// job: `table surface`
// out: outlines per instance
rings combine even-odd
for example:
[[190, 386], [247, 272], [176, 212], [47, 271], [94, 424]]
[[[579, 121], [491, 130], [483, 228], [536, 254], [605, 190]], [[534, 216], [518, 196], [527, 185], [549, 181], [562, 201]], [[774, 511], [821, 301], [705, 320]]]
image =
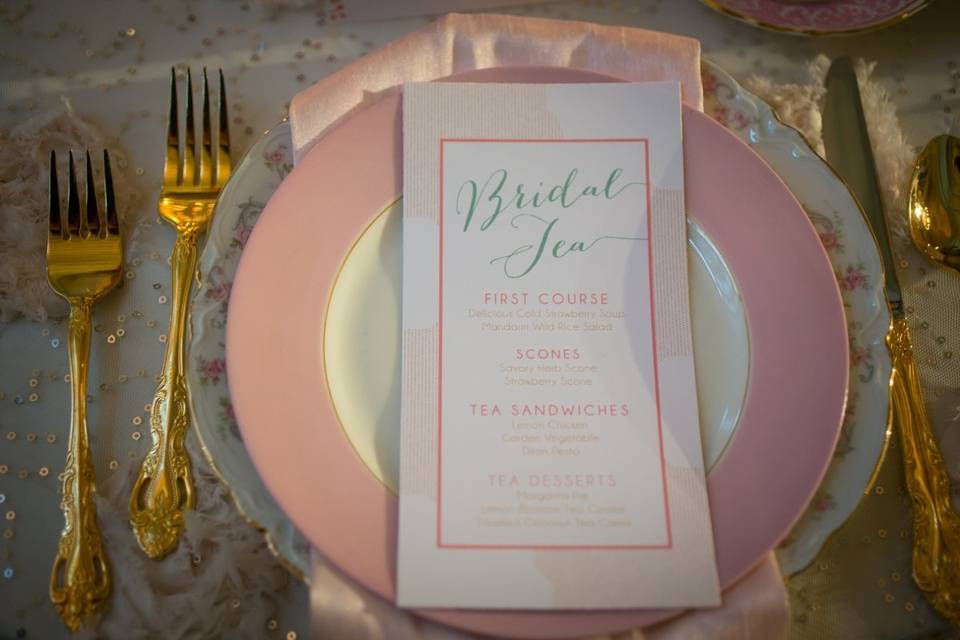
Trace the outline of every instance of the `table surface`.
[[[174, 238], [173, 230], [157, 222], [154, 204], [159, 188], [171, 65], [222, 67], [228, 83], [234, 153], [243, 152], [260, 133], [283, 117], [291, 95], [367, 52], [430, 21], [428, 16], [349, 22], [349, 3], [308, 2], [309, 8], [273, 9], [249, 0], [41, 2], [10, 0], [0, 10], [0, 126], [7, 129], [68, 100], [75, 112], [96, 125], [126, 158], [124, 172], [143, 194], [138, 203], [125, 209], [128, 223], [139, 223], [135, 250], [127, 253], [125, 286], [96, 307], [90, 379], [90, 421], [97, 476], [101, 485], [124, 482], [149, 448], [145, 406], [151, 400], [164, 346], [170, 287], [167, 260]], [[503, 12], [636, 26], [685, 34], [701, 39], [704, 54], [741, 80], [758, 73], [778, 82], [806, 82], [805, 64], [818, 54], [859, 56], [877, 62], [876, 76], [890, 90], [909, 141], [916, 146], [947, 129], [960, 110], [960, 50], [956, 39], [960, 2], [941, 0], [916, 16], [886, 30], [855, 36], [813, 39], [759, 30], [716, 13], [693, 0], [598, 1], [515, 6]], [[64, 322], [35, 323], [22, 319], [0, 326], [0, 512], [7, 518], [0, 523], [0, 637], [59, 637], [63, 630], [47, 597], [48, 572], [62, 522], [58, 506], [58, 472], [62, 468], [69, 410]], [[849, 608], [819, 601], [816, 592], [836, 583], [837, 561], [826, 560], [811, 569], [819, 575], [791, 585], [795, 637], [814, 637], [817, 630], [843, 628], [850, 616], [858, 620], [863, 637], [930, 637], [947, 628], [910, 585], [909, 575], [877, 578], [871, 593], [855, 595]], [[235, 637], [307, 637], [307, 589], [293, 579], [266, 595], [269, 618]], [[880, 481], [897, 485], [899, 452], [893, 447]], [[246, 594], [240, 593], [217, 606], [236, 607]], [[337, 18], [336, 6], [346, 6], [347, 19]], [[816, 624], [823, 615], [831, 617], [831, 625]], [[115, 574], [132, 569], [114, 565]], [[864, 619], [885, 621], [865, 626]]]

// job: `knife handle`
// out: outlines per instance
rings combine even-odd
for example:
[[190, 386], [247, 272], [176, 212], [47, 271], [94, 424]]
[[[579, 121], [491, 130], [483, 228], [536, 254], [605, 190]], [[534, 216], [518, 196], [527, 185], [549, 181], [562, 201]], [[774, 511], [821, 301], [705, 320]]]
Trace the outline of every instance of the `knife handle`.
[[913, 574], [915, 582], [938, 612], [954, 624], [960, 624], [960, 519], [952, 507], [950, 481], [928, 418], [913, 356], [910, 334], [904, 318], [894, 318], [887, 340], [892, 359], [890, 390], [893, 420], [899, 433], [903, 455], [906, 486], [913, 504]]

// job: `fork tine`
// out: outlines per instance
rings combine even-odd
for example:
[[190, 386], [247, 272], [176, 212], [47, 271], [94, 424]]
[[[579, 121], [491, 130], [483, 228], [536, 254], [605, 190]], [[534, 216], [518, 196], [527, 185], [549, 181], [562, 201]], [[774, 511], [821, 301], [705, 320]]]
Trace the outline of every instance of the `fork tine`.
[[170, 97], [166, 149], [163, 172], [163, 178], [164, 186], [178, 185], [180, 179], [179, 154], [179, 139], [178, 116], [177, 93], [175, 69], [171, 66]]
[[118, 235], [120, 230], [111, 171], [108, 152], [105, 148], [103, 151], [103, 170], [106, 226], [108, 234]]
[[195, 152], [195, 121], [193, 111], [192, 84], [192, 79], [189, 67], [187, 73], [186, 108], [186, 138], [184, 152], [183, 184], [195, 185], [197, 178], [195, 170], [196, 169]]
[[215, 181], [217, 185], [222, 187], [231, 174], [232, 166], [230, 150], [229, 123], [227, 109], [227, 102], [224, 78], [222, 69], [219, 69], [219, 113], [218, 152]]
[[200, 184], [214, 186], [212, 179], [213, 175], [212, 170], [212, 136], [210, 124], [210, 108], [208, 79], [206, 67], [203, 67], [203, 74], [202, 101], [202, 136], [200, 164]]
[[100, 217], [94, 185], [92, 168], [89, 150], [86, 150], [85, 156], [86, 162], [86, 222], [88, 230], [93, 235], [98, 235], [100, 231]]
[[62, 223], [60, 205], [55, 151], [51, 149], [50, 160], [49, 191], [49, 222], [48, 226], [50, 235], [62, 235]]
[[77, 236], [80, 232], [81, 221], [80, 220], [80, 207], [74, 162], [73, 158], [72, 149], [68, 153], [68, 182], [67, 205], [67, 220], [69, 233]]

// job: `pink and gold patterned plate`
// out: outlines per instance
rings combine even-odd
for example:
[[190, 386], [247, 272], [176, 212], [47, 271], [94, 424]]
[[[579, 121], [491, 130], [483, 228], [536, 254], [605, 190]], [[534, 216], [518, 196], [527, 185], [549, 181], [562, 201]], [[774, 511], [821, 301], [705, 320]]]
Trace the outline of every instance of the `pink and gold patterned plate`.
[[[330, 344], [340, 337], [327, 335], [328, 307], [342, 267], [358, 240], [401, 191], [399, 96], [393, 93], [351, 116], [327, 134], [277, 189], [253, 231], [240, 262], [228, 310], [227, 347], [230, 389], [236, 415], [251, 457], [275, 498], [310, 541], [354, 579], [390, 601], [394, 596], [396, 497], [371, 471], [340, 422], [330, 392], [337, 383], [328, 378]], [[687, 210], [715, 245], [734, 277], [746, 315], [749, 344], [749, 378], [736, 430], [708, 476], [719, 575], [724, 586], [731, 585], [782, 539], [815, 491], [830, 460], [842, 418], [847, 389], [848, 359], [845, 319], [832, 267], [804, 211], [775, 173], [746, 145], [703, 113], [684, 108]], [[658, 610], [606, 612], [525, 612], [430, 610], [417, 613], [444, 623], [484, 633], [543, 638], [595, 634], [653, 623], [677, 612]], [[572, 69], [514, 68], [465, 73], [460, 80], [532, 82], [595, 82], [615, 79]], [[369, 351], [376, 350], [377, 336], [370, 336]], [[384, 261], [392, 248], [382, 246]]]
[[930, 0], [702, 0], [706, 5], [754, 25], [774, 30], [810, 35], [852, 34], [889, 26], [914, 14], [929, 4]]

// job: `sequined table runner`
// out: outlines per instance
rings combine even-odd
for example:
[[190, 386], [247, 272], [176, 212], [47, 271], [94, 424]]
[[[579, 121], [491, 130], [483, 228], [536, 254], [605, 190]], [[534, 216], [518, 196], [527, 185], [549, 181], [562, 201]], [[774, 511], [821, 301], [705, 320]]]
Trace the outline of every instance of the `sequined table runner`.
[[[50, 112], [68, 113], [92, 124], [125, 160], [130, 199], [122, 203], [130, 233], [123, 286], [95, 309], [89, 424], [100, 493], [98, 506], [115, 578], [111, 603], [97, 630], [82, 632], [79, 637], [199, 637], [302, 638], [307, 636], [307, 587], [288, 574], [233, 508], [226, 491], [206, 467], [195, 441], [189, 442], [199, 477], [200, 503], [177, 554], [158, 564], [140, 555], [126, 520], [126, 497], [138, 464], [149, 448], [148, 410], [164, 347], [170, 295], [168, 257], [175, 235], [156, 219], [170, 65], [222, 67], [228, 79], [235, 155], [286, 114], [286, 100], [302, 88], [369, 51], [430, 21], [428, 16], [367, 22], [344, 22], [351, 2], [291, 3], [306, 6], [278, 8], [283, 2], [194, 0], [172, 3], [148, 0], [120, 5], [103, 0], [79, 3], [12, 0], [0, 6], [0, 146], [11, 128]], [[65, 633], [47, 596], [49, 571], [61, 526], [57, 477], [63, 465], [69, 409], [64, 321], [55, 319], [38, 322], [23, 317], [0, 324], [0, 638], [60, 638]], [[779, 82], [806, 82], [804, 65], [817, 54], [852, 54], [878, 61], [876, 76], [892, 93], [908, 138], [914, 146], [943, 131], [959, 107], [960, 59], [952, 29], [960, 20], [958, 3], [942, 1], [904, 23], [878, 33], [836, 39], [809, 39], [759, 31], [713, 12], [696, 2], [601, 0], [510, 8], [511, 13], [639, 26], [700, 37], [705, 55], [741, 80], [758, 73]], [[946, 627], [918, 596], [902, 563], [910, 545], [895, 448], [876, 487], [848, 527], [836, 535], [813, 568], [791, 583], [795, 637], [929, 637]], [[918, 349], [931, 408], [945, 445], [956, 448], [960, 432], [960, 400], [947, 372], [960, 357], [960, 328], [941, 304], [959, 299], [957, 286], [905, 249], [902, 276], [910, 278], [917, 331], [930, 336]], [[3, 183], [26, 178], [14, 164], [0, 176]], [[856, 582], [840, 579], [853, 571]]]

